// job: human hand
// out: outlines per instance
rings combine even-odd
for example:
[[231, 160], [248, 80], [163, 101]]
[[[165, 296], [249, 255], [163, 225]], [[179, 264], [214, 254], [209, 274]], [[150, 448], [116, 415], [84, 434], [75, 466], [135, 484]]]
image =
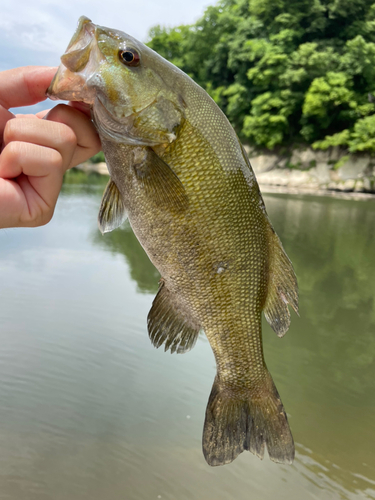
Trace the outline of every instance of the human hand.
[[99, 138], [89, 117], [89, 111], [81, 106], [69, 106], [61, 104], [52, 109], [32, 115], [13, 115], [7, 108], [31, 105], [46, 99], [45, 93], [56, 71], [56, 68], [38, 67], [24, 67], [0, 72], [0, 140], [2, 147], [0, 158], [0, 227], [34, 227], [48, 223], [52, 217], [65, 171], [88, 159], [101, 149]]

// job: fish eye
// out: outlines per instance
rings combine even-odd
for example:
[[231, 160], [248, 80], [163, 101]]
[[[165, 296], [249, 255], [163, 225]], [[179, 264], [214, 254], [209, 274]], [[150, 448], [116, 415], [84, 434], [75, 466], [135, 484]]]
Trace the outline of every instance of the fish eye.
[[129, 48], [124, 50], [120, 50], [119, 55], [121, 61], [128, 66], [138, 66], [140, 61], [140, 58], [138, 53], [135, 49], [131, 49]]

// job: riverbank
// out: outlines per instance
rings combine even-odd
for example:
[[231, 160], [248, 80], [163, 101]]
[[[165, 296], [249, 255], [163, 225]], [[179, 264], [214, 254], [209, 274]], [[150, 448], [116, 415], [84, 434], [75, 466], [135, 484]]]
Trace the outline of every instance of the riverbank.
[[[366, 199], [375, 197], [375, 158], [364, 155], [349, 155], [339, 148], [331, 148], [326, 151], [315, 151], [310, 148], [293, 150], [288, 154], [280, 155], [267, 152], [260, 154], [245, 146], [248, 155], [262, 192], [270, 193], [303, 194], [321, 196], [331, 196], [349, 199]], [[94, 172], [101, 175], [109, 175], [105, 162], [97, 163], [87, 162], [76, 167], [87, 173]]]
[[266, 152], [262, 154], [258, 154], [245, 147], [259, 184], [264, 192], [284, 192], [292, 194], [318, 194], [354, 198], [366, 198], [375, 196], [375, 159], [370, 156], [357, 154], [349, 155], [346, 151], [339, 148], [331, 148], [326, 151], [315, 151], [310, 148], [291, 150], [289, 154], [279, 155]]
[[371, 193], [348, 191], [341, 191], [325, 189], [319, 189], [305, 188], [282, 186], [263, 184], [259, 182], [260, 191], [264, 194], [282, 194], [297, 195], [320, 196], [330, 197], [349, 200], [362, 200], [375, 199], [375, 193]]

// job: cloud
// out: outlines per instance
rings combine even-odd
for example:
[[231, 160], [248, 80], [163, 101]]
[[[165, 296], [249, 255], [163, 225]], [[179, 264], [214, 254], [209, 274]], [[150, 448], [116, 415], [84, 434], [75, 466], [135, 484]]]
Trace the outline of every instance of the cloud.
[[[1, 7], [0, 26], [0, 47], [7, 47], [5, 58], [13, 67], [28, 64], [30, 51], [35, 59], [35, 53], [40, 53], [40, 59], [39, 64], [43, 64], [47, 54], [53, 54], [57, 59], [63, 52], [73, 33], [79, 17], [84, 15], [92, 19], [94, 23], [122, 30], [142, 41], [146, 41], [148, 30], [153, 26], [157, 24], [168, 26], [191, 23], [203, 14], [204, 8], [211, 2], [207, 0], [191, 0], [187, 3], [174, 0], [140, 0], [128, 3], [123, 0], [74, 0], [74, 10], [71, 2], [64, 2], [53, 0], [16, 0], [6, 0], [5, 5]], [[4, 67], [3, 51], [0, 61], [0, 67]]]
[[[78, 19], [82, 14], [90, 18], [94, 23], [124, 31], [142, 41], [146, 41], [149, 29], [158, 24], [171, 27], [183, 24], [193, 23], [203, 14], [204, 10], [213, 1], [207, 0], [189, 0], [189, 2], [178, 0], [137, 0], [137, 2], [127, 2], [123, 0], [76, 0], [72, 1], [50, 0], [2, 0], [0, 23], [0, 71], [26, 65], [39, 65], [54, 66], [59, 64], [59, 58], [63, 53], [76, 27]], [[16, 112], [36, 112], [56, 104], [48, 101], [27, 109], [23, 108]]]

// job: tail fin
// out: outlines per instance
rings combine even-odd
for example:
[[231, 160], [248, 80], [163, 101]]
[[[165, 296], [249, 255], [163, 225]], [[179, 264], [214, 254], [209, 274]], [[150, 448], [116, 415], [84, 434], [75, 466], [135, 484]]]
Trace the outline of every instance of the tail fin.
[[267, 391], [262, 398], [250, 399], [235, 399], [234, 392], [221, 388], [216, 376], [207, 407], [203, 435], [203, 453], [208, 464], [212, 466], [224, 465], [231, 462], [246, 449], [263, 460], [265, 444], [272, 462], [291, 464], [294, 458], [294, 441], [288, 423], [286, 414], [279, 395], [271, 377], [269, 377], [273, 391]]

